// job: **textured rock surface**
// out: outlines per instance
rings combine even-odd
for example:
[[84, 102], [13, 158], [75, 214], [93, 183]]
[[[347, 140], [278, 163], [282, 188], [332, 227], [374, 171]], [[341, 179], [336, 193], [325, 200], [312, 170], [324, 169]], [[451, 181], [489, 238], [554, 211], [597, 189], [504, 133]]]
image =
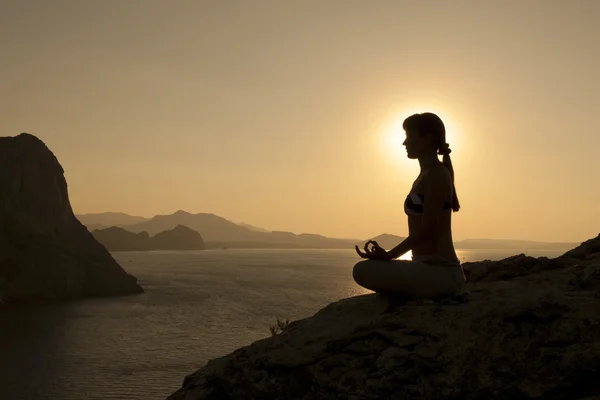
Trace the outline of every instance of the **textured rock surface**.
[[600, 394], [600, 235], [556, 259], [536, 259], [520, 255], [496, 262], [465, 263], [465, 271], [470, 280], [461, 294], [436, 302], [428, 300], [404, 303], [374, 294], [345, 299], [327, 306], [312, 317], [294, 322], [281, 334], [254, 343], [222, 358], [212, 360], [195, 373], [185, 378], [181, 389], [169, 397], [170, 400], [223, 399], [430, 399], [593, 399]]
[[57, 159], [41, 140], [30, 134], [22, 134], [15, 137], [0, 137], [0, 303], [6, 304], [37, 301], [47, 299], [67, 299], [88, 296], [115, 295], [142, 292], [136, 278], [126, 273], [108, 252], [74, 216], [69, 200], [64, 172]]

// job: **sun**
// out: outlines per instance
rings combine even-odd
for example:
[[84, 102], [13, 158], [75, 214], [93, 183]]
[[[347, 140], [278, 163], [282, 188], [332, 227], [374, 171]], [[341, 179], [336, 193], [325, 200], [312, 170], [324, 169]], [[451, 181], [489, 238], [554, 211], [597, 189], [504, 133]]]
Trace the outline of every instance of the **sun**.
[[393, 117], [386, 125], [387, 125], [383, 134], [383, 146], [387, 149], [391, 156], [402, 156], [405, 151], [403, 144], [405, 137], [405, 133], [403, 129], [403, 121], [407, 118], [403, 115], [398, 114]]
[[432, 112], [438, 115], [444, 123], [446, 130], [446, 139], [454, 153], [455, 149], [460, 148], [460, 131], [455, 119], [451, 113], [438, 107], [423, 106], [417, 108], [400, 110], [396, 109], [390, 111], [384, 119], [379, 133], [380, 137], [379, 141], [388, 163], [395, 165], [407, 165], [407, 163], [414, 164], [406, 156], [406, 152], [403, 143], [405, 139], [405, 132], [403, 128], [403, 123], [406, 118], [413, 114], [425, 112]]

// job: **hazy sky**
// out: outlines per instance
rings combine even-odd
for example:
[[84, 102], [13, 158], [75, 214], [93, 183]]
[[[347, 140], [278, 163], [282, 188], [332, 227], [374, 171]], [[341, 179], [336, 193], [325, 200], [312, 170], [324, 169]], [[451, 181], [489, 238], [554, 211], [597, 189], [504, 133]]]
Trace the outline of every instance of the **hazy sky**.
[[365, 238], [384, 232], [404, 235], [408, 232], [402, 203], [418, 171], [418, 162], [406, 160], [399, 123], [414, 111], [437, 111], [447, 124], [462, 210], [453, 216], [454, 239], [487, 237], [579, 242], [600, 233], [600, 1], [518, 0], [477, 1], [225, 0], [0, 0], [0, 135], [12, 136], [25, 131], [44, 139], [64, 167], [72, 205], [77, 213], [116, 211], [145, 216], [177, 211], [207, 212], [270, 229], [320, 233], [331, 236]]

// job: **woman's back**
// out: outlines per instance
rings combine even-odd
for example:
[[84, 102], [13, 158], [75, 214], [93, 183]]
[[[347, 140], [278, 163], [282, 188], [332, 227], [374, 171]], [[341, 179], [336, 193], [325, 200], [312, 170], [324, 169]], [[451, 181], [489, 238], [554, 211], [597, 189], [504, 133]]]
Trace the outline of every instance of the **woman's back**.
[[[424, 204], [424, 193], [429, 192], [428, 187], [432, 185], [438, 185], [444, 187], [444, 205], [439, 212], [439, 219], [432, 229], [429, 240], [419, 243], [416, 247], [412, 249], [413, 258], [418, 259], [439, 259], [451, 262], [456, 262], [457, 258], [453, 244], [451, 228], [451, 222], [452, 212], [451, 207], [453, 195], [453, 185], [450, 173], [445, 166], [439, 163], [424, 171], [415, 181], [409, 194], [414, 201], [418, 203]], [[408, 216], [408, 221], [409, 235], [414, 232], [421, 226], [423, 217], [423, 212], [414, 212], [407, 208], [405, 202], [405, 210]]]

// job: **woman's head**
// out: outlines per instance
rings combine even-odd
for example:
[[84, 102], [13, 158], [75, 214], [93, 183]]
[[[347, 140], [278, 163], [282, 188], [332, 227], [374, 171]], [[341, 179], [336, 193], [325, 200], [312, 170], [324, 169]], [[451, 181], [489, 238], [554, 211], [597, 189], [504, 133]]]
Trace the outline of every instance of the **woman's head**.
[[446, 134], [445, 127], [442, 121], [436, 114], [430, 113], [413, 114], [404, 120], [403, 127], [406, 133], [406, 138], [403, 144], [406, 148], [408, 157], [412, 159], [417, 159], [425, 156], [438, 154], [443, 156], [442, 162], [448, 169], [451, 175], [453, 186], [453, 197], [452, 208], [455, 212], [459, 210], [460, 206], [454, 185], [454, 172], [450, 156], [451, 151], [446, 140]]
[[449, 154], [450, 150], [446, 141], [446, 134], [445, 127], [442, 121], [436, 114], [430, 113], [423, 113], [409, 116], [403, 123], [403, 128], [406, 133], [406, 138], [403, 144], [406, 148], [408, 157], [412, 159], [416, 159], [429, 154], [441, 154], [439, 155]]

